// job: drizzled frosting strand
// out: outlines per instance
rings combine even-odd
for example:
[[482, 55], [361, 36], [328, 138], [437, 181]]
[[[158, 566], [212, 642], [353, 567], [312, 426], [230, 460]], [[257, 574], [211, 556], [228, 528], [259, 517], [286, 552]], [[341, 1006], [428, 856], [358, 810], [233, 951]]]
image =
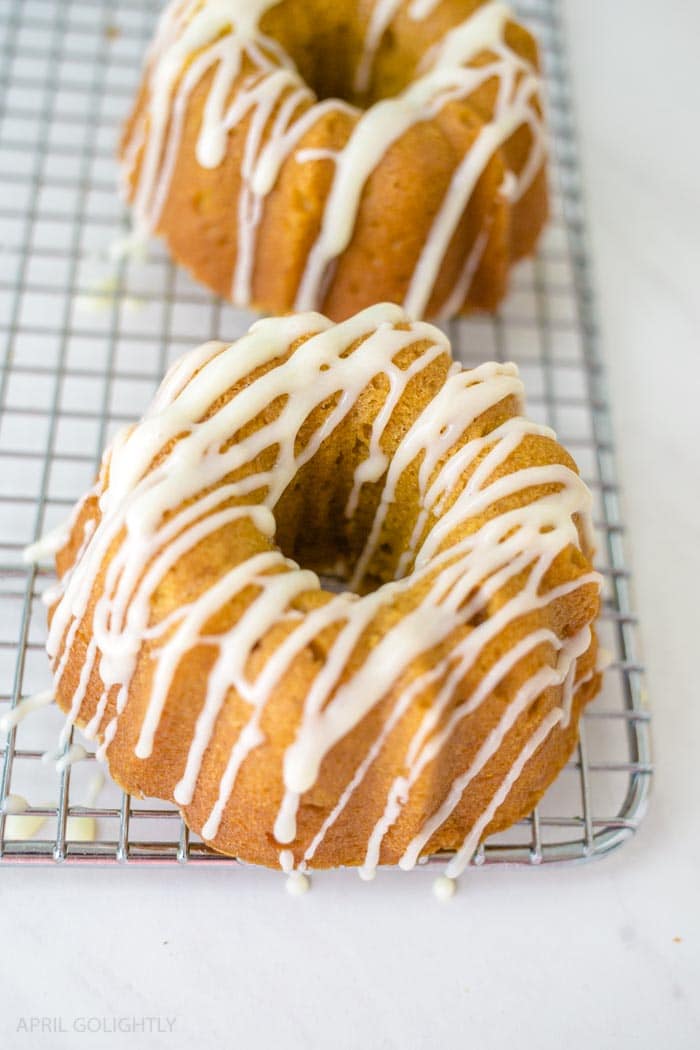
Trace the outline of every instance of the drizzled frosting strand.
[[[540, 80], [536, 70], [505, 43], [505, 28], [511, 17], [509, 6], [493, 0], [478, 7], [464, 23], [450, 30], [426, 56], [419, 76], [398, 96], [380, 101], [363, 111], [338, 99], [317, 100], [277, 43], [259, 30], [260, 19], [280, 0], [177, 0], [165, 12], [149, 56], [148, 101], [127, 142], [124, 157], [125, 184], [140, 156], [134, 199], [135, 222], [142, 233], [155, 231], [169, 192], [191, 94], [207, 73], [212, 72], [196, 145], [196, 158], [201, 167], [214, 168], [223, 162], [229, 131], [247, 118], [237, 219], [237, 252], [231, 282], [231, 299], [240, 305], [251, 304], [257, 236], [266, 197], [274, 187], [285, 163], [293, 156], [300, 165], [321, 159], [334, 163], [334, 173], [321, 218], [321, 226], [298, 283], [295, 306], [298, 311], [320, 308], [333, 266], [351, 242], [365, 184], [390, 147], [413, 126], [436, 116], [448, 102], [467, 99], [492, 78], [499, 84], [492, 118], [484, 124], [467, 154], [455, 171], [419, 257], [403, 304], [411, 316], [420, 317], [428, 306], [448, 247], [477, 184], [492, 158], [520, 126], [528, 127], [532, 137], [528, 158], [520, 173], [507, 172], [508, 199], [516, 202], [527, 190], [544, 162], [545, 138], [538, 102]], [[355, 87], [360, 92], [369, 86], [374, 60], [383, 35], [402, 6], [402, 0], [376, 0], [367, 25], [363, 51], [356, 70]], [[353, 123], [342, 149], [297, 149], [303, 136], [328, 113], [346, 113]], [[465, 301], [488, 240], [488, 217], [443, 305], [444, 313], [454, 313]], [[436, 5], [434, 0], [415, 0], [406, 7], [410, 18], [419, 21], [429, 17]], [[471, 64], [483, 53], [490, 57], [484, 65]]]
[[[89, 682], [98, 671], [104, 690], [86, 732], [100, 735], [107, 750], [126, 707], [143, 644], [158, 641], [154, 673], [136, 744], [136, 756], [148, 759], [182, 658], [204, 641], [217, 650], [203, 686], [203, 701], [174, 798], [185, 806], [195, 797], [203, 761], [227, 696], [235, 689], [249, 713], [231, 749], [202, 835], [214, 841], [244, 762], [264, 742], [263, 719], [268, 702], [299, 654], [330, 627], [334, 638], [308, 690], [294, 735], [283, 756], [283, 798], [272, 830], [280, 845], [295, 841], [300, 798], [316, 783], [324, 757], [385, 697], [393, 697], [380, 733], [371, 742], [302, 858], [309, 865], [342, 814], [398, 722], [421, 692], [432, 691], [368, 842], [363, 873], [369, 877], [381, 857], [382, 842], [401, 815], [422, 772], [443, 753], [462, 720], [477, 710], [520, 662], [545, 647], [553, 656], [523, 683], [472, 761], [410, 843], [400, 863], [411, 867], [531, 703], [547, 688], [560, 688], [562, 703], [535, 729], [450, 867], [457, 873], [532, 754], [558, 724], [567, 725], [578, 681], [576, 662], [591, 647], [590, 627], [562, 638], [551, 627], [534, 627], [497, 658], [467, 696], [457, 689], [501, 631], [585, 586], [600, 587], [598, 574], [587, 572], [554, 588], [544, 586], [548, 571], [564, 548], [580, 545], [575, 519], [586, 524], [591, 496], [576, 473], [560, 463], [522, 467], [494, 477], [526, 438], [552, 434], [515, 413], [483, 437], [463, 440], [472, 423], [506, 400], [522, 401], [522, 385], [512, 364], [488, 364], [468, 372], [453, 364], [441, 389], [420, 409], [387, 462], [383, 437], [411, 379], [450, 352], [445, 336], [427, 323], [408, 323], [401, 308], [382, 304], [335, 326], [316, 313], [258, 322], [237, 344], [209, 343], [173, 366], [142, 423], [120, 433], [107, 453], [96, 492], [100, 515], [85, 528], [77, 558], [62, 582], [47, 641], [58, 691], [79, 625], [92, 609], [91, 638], [72, 699], [70, 719], [78, 719]], [[395, 580], [366, 595], [334, 594], [302, 615], [295, 604], [303, 595], [320, 591], [319, 579], [274, 548], [275, 508], [289, 484], [347, 416], [364, 391], [381, 379], [388, 393], [370, 428], [367, 458], [356, 466], [347, 513], [359, 506], [366, 481], [380, 482], [381, 494], [353, 579], [359, 590], [376, 554], [403, 475], [418, 463], [419, 513]], [[248, 522], [261, 538], [260, 551], [228, 569], [190, 601], [154, 624], [152, 598], [166, 575], [196, 545], [222, 527]], [[446, 656], [406, 684], [404, 675], [417, 659], [444, 644], [523, 572], [527, 581], [475, 627], [450, 645]], [[420, 593], [420, 599], [386, 630], [351, 673], [350, 661], [359, 641], [388, 607], [406, 595]], [[206, 624], [232, 599], [253, 587], [253, 596], [228, 631], [206, 635]], [[285, 620], [291, 628], [253, 679], [248, 673], [249, 657], [275, 626]], [[527, 489], [541, 494], [494, 516], [488, 510]], [[323, 403], [330, 406], [302, 447], [297, 440], [302, 427]], [[273, 403], [280, 411], [238, 441], [229, 442]], [[105, 729], [103, 723], [109, 691], [116, 693], [116, 712]], [[484, 524], [465, 537], [461, 525], [482, 515]], [[262, 453], [274, 447], [277, 457], [263, 469]], [[240, 481], [229, 480], [246, 466]]]

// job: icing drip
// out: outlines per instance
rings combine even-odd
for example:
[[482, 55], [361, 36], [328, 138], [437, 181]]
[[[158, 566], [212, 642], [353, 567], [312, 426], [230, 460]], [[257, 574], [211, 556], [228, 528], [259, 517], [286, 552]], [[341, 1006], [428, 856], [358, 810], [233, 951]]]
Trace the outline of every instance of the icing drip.
[[48, 587], [41, 593], [40, 598], [43, 604], [49, 607], [56, 603], [56, 601], [60, 598], [62, 591], [60, 584], [56, 584]]
[[308, 892], [311, 887], [311, 881], [307, 875], [299, 871], [293, 871], [286, 880], [286, 888], [289, 895], [294, 897], [301, 896]]
[[[36, 541], [25, 548], [23, 552], [23, 558], [25, 562], [35, 564], [43, 560], [51, 560], [68, 542], [75, 524], [79, 517], [84, 503], [95, 493], [95, 487], [87, 492], [85, 497], [76, 504], [67, 520], [47, 532]], [[83, 539], [83, 548], [89, 539], [89, 533], [92, 528], [92, 524], [87, 522]]]
[[65, 546], [70, 535], [70, 527], [68, 523], [63, 523], [54, 529], [46, 533], [38, 540], [26, 547], [23, 552], [23, 559], [29, 563], [37, 563], [41, 561], [50, 559]]
[[84, 760], [87, 756], [87, 751], [81, 744], [73, 743], [66, 753], [59, 756], [55, 764], [56, 772], [61, 773], [77, 762]]
[[290, 874], [294, 867], [294, 860], [293, 853], [289, 850], [281, 850], [279, 856], [280, 867], [285, 874]]
[[385, 32], [401, 7], [403, 0], [375, 0], [369, 20], [363, 43], [363, 51], [355, 73], [354, 86], [356, 93], [364, 92], [369, 89], [373, 66], [377, 51]]
[[456, 889], [456, 881], [452, 878], [445, 876], [441, 876], [436, 878], [433, 884], [433, 891], [434, 895], [439, 901], [444, 902], [449, 900], [454, 896]]
[[29, 714], [33, 711], [49, 705], [54, 700], [54, 690], [50, 689], [24, 698], [15, 705], [15, 707], [6, 712], [0, 719], [0, 731], [8, 733], [17, 725]]
[[65, 742], [62, 739], [58, 748], [45, 751], [41, 757], [42, 762], [46, 764], [54, 764], [57, 773], [62, 773], [72, 765], [87, 758], [88, 754], [85, 748], [81, 745], [77, 743], [72, 744], [64, 753]]
[[[295, 295], [297, 311], [320, 307], [334, 264], [352, 240], [364, 187], [390, 146], [415, 125], [435, 117], [448, 102], [466, 99], [494, 77], [500, 85], [493, 118], [483, 125], [471, 149], [456, 170], [416, 265], [404, 304], [410, 316], [422, 316], [428, 305], [445, 254], [474, 189], [491, 159], [521, 125], [529, 128], [533, 142], [523, 171], [506, 173], [507, 198], [514, 203], [525, 193], [545, 160], [544, 124], [536, 106], [541, 84], [536, 70], [505, 45], [505, 27], [511, 16], [508, 6], [495, 0], [483, 4], [462, 24], [447, 32], [427, 55], [417, 78], [398, 96], [380, 101], [363, 111], [336, 98], [318, 101], [276, 42], [262, 33], [258, 22], [280, 0], [207, 0], [203, 2], [176, 2], [166, 10], [149, 55], [149, 100], [127, 143], [123, 167], [125, 183], [141, 155], [134, 198], [136, 239], [156, 230], [168, 195], [191, 95], [205, 75], [212, 73], [195, 149], [199, 165], [213, 169], [222, 163], [230, 130], [248, 120], [243, 153], [237, 219], [237, 247], [231, 282], [231, 299], [239, 305], [251, 304], [258, 229], [266, 198], [275, 185], [285, 162], [293, 155], [298, 164], [326, 160], [335, 165], [331, 187], [323, 209], [319, 234], [311, 249]], [[405, 0], [377, 0], [370, 14], [354, 82], [357, 92], [368, 90], [378, 47]], [[345, 145], [338, 150], [297, 148], [302, 137], [328, 113], [348, 114], [353, 124]], [[485, 228], [473, 246], [442, 310], [453, 313], [463, 304], [489, 238]], [[435, 0], [414, 0], [406, 6], [409, 17], [417, 22], [428, 18], [436, 7]], [[493, 57], [483, 66], [472, 65], [484, 52]]]
[[[152, 681], [138, 733], [136, 757], [149, 757], [183, 656], [202, 643], [214, 649], [202, 702], [174, 799], [185, 807], [195, 797], [203, 761], [225, 702], [233, 689], [248, 708], [201, 834], [214, 841], [244, 762], [266, 740], [262, 728], [266, 707], [295, 660], [323, 631], [333, 639], [305, 697], [293, 738], [283, 754], [283, 796], [272, 831], [279, 845], [294, 843], [301, 797], [316, 783], [323, 759], [384, 697], [393, 697], [382, 723], [295, 868], [295, 853], [282, 848], [278, 861], [295, 885], [358, 790], [396, 726], [420, 696], [430, 689], [432, 702], [421, 713], [369, 841], [361, 876], [372, 878], [387, 834], [401, 817], [423, 772], [442, 755], [462, 721], [484, 704], [509, 674], [535, 652], [548, 654], [520, 687], [472, 759], [405, 849], [400, 866], [412, 867], [516, 724], [545, 690], [559, 689], [560, 704], [541, 718], [447, 870], [449, 878], [458, 875], [530, 758], [556, 727], [569, 722], [575, 692], [583, 684], [576, 667], [593, 640], [588, 625], [569, 638], [548, 627], [531, 628], [493, 661], [469, 692], [462, 684], [501, 631], [585, 586], [600, 587], [600, 576], [590, 571], [556, 587], [543, 586], [548, 571], [564, 548], [581, 545], [574, 521], [588, 518], [591, 497], [577, 473], [559, 463], [526, 467], [495, 476], [527, 437], [553, 434], [515, 414], [483, 436], [464, 440], [471, 423], [502, 402], [523, 400], [516, 366], [491, 363], [469, 371], [452, 364], [447, 379], [405, 430], [388, 463], [382, 444], [387, 427], [412, 378], [450, 351], [444, 335], [428, 324], [408, 322], [400, 307], [384, 304], [369, 309], [337, 326], [315, 313], [258, 322], [234, 345], [209, 343], [171, 368], [143, 421], [119, 434], [106, 454], [98, 497], [100, 517], [89, 530], [55, 607], [47, 644], [59, 688], [79, 625], [92, 606], [92, 623], [68, 722], [78, 719], [92, 673], [98, 672], [104, 689], [86, 733], [103, 735], [103, 753], [115, 737], [144, 642], [158, 642]], [[376, 555], [403, 476], [416, 463], [419, 513], [395, 579], [368, 594], [329, 594], [302, 616], [294, 605], [302, 595], [321, 590], [317, 574], [300, 568], [272, 545], [223, 572], [185, 605], [152, 623], [153, 596], [169, 570], [196, 545], [222, 527], [255, 526], [262, 539], [274, 540], [274, 509], [292, 480], [351, 411], [363, 392], [380, 378], [387, 393], [371, 424], [366, 458], [356, 466], [347, 511], [355, 513], [367, 482], [380, 483], [381, 495], [352, 579], [359, 591]], [[359, 641], [388, 606], [419, 591], [421, 599], [379, 635], [361, 665], [348, 668]], [[252, 596], [232, 626], [217, 635], [206, 634], [210, 619], [246, 589]], [[276, 625], [286, 621], [292, 626], [251, 679], [250, 656]], [[406, 683], [403, 677], [420, 657], [450, 642], [448, 654]], [[491, 507], [528, 489], [542, 492], [528, 502], [490, 516]], [[331, 405], [302, 447], [297, 441], [301, 429], [323, 403]], [[274, 402], [280, 411], [236, 441], [230, 441]], [[488, 603], [523, 573], [526, 582], [490, 610]], [[116, 713], [105, 729], [102, 724], [110, 691], [116, 695]], [[460, 528], [479, 515], [484, 524], [465, 536]], [[275, 447], [275, 462], [262, 469], [259, 456]], [[398, 354], [413, 347], [410, 364], [397, 365]], [[479, 626], [452, 638], [475, 618]], [[234, 396], [223, 396], [247, 377]]]

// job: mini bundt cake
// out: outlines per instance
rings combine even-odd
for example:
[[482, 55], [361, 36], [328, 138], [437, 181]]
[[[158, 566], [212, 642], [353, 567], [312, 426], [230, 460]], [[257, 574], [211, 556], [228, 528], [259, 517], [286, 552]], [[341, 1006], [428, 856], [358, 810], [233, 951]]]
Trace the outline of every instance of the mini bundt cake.
[[[579, 712], [598, 690], [595, 629], [600, 579], [590, 566], [589, 492], [552, 432], [523, 418], [521, 384], [514, 365], [489, 363], [469, 371], [452, 361], [448, 341], [425, 322], [409, 322], [399, 306], [380, 304], [336, 326], [314, 312], [258, 322], [234, 345], [210, 342], [185, 356], [170, 370], [143, 421], [122, 431], [105, 454], [98, 481], [73, 512], [69, 539], [56, 557], [60, 583], [51, 608], [48, 646], [59, 706], [102, 747], [114, 779], [130, 793], [175, 801], [189, 826], [215, 849], [258, 864], [301, 870], [355, 864], [369, 877], [379, 863], [411, 868], [422, 855], [454, 850], [447, 874], [458, 874], [484, 836], [528, 814], [567, 759], [576, 743]], [[350, 588], [338, 594], [323, 587], [318, 575], [333, 577]]]
[[175, 258], [216, 292], [237, 304], [275, 313], [318, 308], [337, 321], [382, 299], [403, 304], [410, 317], [450, 316], [476, 309], [495, 309], [505, 292], [510, 264], [533, 251], [547, 214], [546, 150], [536, 43], [503, 3], [480, 0], [176, 0], [165, 11], [147, 59], [143, 81], [121, 145], [123, 182], [138, 232], [162, 234]]

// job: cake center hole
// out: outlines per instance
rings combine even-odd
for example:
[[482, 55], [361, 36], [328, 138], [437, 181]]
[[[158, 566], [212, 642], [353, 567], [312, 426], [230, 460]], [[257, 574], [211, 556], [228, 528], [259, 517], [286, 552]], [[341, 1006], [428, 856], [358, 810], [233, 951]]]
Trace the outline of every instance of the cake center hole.
[[297, 27], [293, 39], [283, 43], [305, 81], [314, 92], [318, 100], [339, 99], [364, 110], [382, 99], [396, 96], [405, 89], [413, 78], [421, 55], [410, 53], [400, 47], [390, 27], [385, 31], [381, 43], [364, 76], [357, 74], [366, 57], [366, 27], [339, 18], [331, 5], [332, 18], [303, 28]]
[[348, 580], [334, 575], [320, 574], [320, 580], [323, 590], [336, 594], [348, 592]]
[[293, 560], [303, 569], [309, 569], [319, 576], [323, 589], [334, 593], [351, 592], [363, 595], [374, 591], [397, 576], [401, 551], [383, 539], [371, 548], [371, 556], [366, 559], [365, 568], [360, 579], [356, 571], [370, 537], [378, 500], [361, 499], [355, 513], [347, 514], [351, 485], [342, 460], [336, 462], [333, 456], [330, 464], [313, 463], [314, 471], [304, 468], [283, 495], [275, 509], [276, 529], [275, 542], [285, 556]]

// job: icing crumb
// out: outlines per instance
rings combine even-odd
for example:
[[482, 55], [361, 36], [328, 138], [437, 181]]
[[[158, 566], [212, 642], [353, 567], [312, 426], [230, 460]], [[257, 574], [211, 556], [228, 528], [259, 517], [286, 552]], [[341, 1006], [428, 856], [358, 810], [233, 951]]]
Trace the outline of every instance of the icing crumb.
[[440, 901], [446, 901], [452, 898], [456, 890], [456, 880], [447, 876], [441, 876], [436, 878], [433, 884], [433, 895]]

